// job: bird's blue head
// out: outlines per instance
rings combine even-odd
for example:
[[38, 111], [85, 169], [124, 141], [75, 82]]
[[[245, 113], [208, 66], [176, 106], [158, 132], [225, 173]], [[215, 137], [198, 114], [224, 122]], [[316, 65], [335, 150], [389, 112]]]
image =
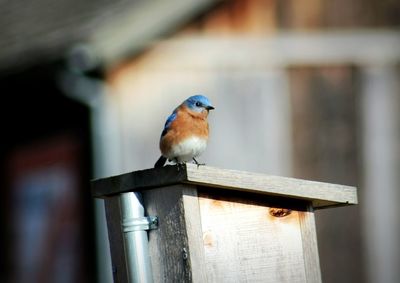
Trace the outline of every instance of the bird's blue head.
[[210, 111], [208, 110], [213, 110], [214, 108], [211, 104], [207, 97], [206, 97], [202, 95], [197, 95], [189, 97], [186, 101], [185, 99], [184, 103], [190, 110], [191, 110], [195, 112], [201, 112], [205, 110]]

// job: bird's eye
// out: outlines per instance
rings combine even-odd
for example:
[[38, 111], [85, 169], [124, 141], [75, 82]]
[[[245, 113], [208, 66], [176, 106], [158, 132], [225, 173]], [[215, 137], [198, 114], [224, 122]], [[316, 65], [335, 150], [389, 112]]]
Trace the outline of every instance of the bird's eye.
[[200, 102], [196, 102], [195, 106], [196, 105], [198, 107], [202, 106], [201, 105], [201, 103]]

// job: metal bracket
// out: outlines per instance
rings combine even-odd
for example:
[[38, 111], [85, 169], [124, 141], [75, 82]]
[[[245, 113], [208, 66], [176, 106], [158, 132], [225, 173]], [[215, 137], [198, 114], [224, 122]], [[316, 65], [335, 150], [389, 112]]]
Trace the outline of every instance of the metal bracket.
[[124, 233], [135, 231], [143, 231], [157, 229], [158, 227], [158, 217], [156, 216], [146, 216], [148, 217], [130, 218], [126, 218], [122, 220], [122, 228]]

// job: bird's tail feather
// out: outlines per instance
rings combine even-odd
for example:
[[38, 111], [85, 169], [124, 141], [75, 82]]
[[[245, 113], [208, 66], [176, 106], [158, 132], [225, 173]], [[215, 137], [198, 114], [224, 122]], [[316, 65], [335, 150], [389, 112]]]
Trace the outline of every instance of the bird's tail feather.
[[154, 167], [155, 168], [163, 167], [165, 164], [167, 160], [167, 158], [163, 156], [160, 156], [160, 157], [155, 164]]

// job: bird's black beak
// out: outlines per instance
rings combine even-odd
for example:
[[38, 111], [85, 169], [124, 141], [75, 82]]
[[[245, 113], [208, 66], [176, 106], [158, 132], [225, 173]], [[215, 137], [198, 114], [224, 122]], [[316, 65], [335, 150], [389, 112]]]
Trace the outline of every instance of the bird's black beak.
[[206, 109], [209, 110], [213, 110], [216, 109], [212, 106], [207, 106]]

